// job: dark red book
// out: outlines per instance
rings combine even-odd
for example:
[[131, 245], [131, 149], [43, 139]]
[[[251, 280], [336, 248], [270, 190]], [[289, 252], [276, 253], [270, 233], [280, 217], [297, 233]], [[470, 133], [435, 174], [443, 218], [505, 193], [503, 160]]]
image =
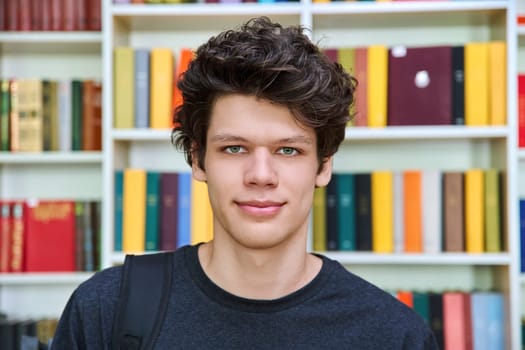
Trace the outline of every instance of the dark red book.
[[161, 173], [160, 176], [160, 243], [160, 249], [164, 251], [167, 250], [175, 250], [177, 246], [178, 202], [177, 200], [178, 196], [178, 173]]
[[24, 259], [25, 271], [30, 272], [75, 271], [75, 207], [73, 201], [26, 201], [24, 217], [25, 228], [24, 241], [25, 239]]
[[20, 6], [18, 1], [15, 1], [5, 0], [6, 16], [6, 30], [9, 31], [15, 31], [19, 30], [19, 16], [18, 18], [19, 12], [19, 6]]
[[87, 25], [87, 30], [94, 31], [101, 31], [101, 0], [86, 0]]
[[44, 3], [44, 1], [40, 0], [31, 0], [31, 30], [35, 31], [39, 31], [42, 30], [42, 14]]
[[452, 95], [451, 91], [452, 81], [452, 47], [448, 46], [422, 47], [398, 47], [389, 48], [388, 69], [388, 125], [450, 125], [452, 118]]
[[8, 0], [0, 0], [0, 31], [4, 31], [7, 30], [7, 4]]

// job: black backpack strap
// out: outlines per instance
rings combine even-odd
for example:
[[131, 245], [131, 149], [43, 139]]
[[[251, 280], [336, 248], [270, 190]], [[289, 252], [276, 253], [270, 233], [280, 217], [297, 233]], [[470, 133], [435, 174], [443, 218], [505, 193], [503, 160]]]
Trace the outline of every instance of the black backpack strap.
[[126, 255], [123, 268], [120, 292], [113, 328], [112, 341], [112, 349], [130, 350], [135, 349], [145, 350], [152, 349], [163, 324], [171, 289], [173, 264], [173, 252], [141, 255]]

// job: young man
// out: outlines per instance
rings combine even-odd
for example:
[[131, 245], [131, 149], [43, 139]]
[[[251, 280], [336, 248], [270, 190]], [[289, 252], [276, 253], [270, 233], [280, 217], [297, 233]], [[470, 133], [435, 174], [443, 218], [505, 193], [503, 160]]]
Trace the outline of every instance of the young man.
[[[155, 345], [157, 349], [437, 349], [433, 334], [416, 313], [390, 295], [351, 273], [338, 263], [323, 256], [306, 252], [307, 230], [315, 187], [326, 186], [331, 176], [332, 158], [343, 139], [351, 105], [354, 99], [355, 81], [337, 64], [332, 63], [304, 34], [300, 27], [285, 28], [265, 18], [251, 20], [239, 29], [223, 32], [200, 47], [179, 85], [185, 101], [176, 114], [177, 126], [173, 135], [174, 143], [184, 151], [194, 178], [207, 183], [211, 205], [214, 213], [214, 239], [207, 243], [180, 248], [174, 254], [174, 278], [165, 320]], [[78, 288], [70, 299], [61, 319], [53, 343], [53, 349], [109, 349], [122, 269], [114, 266], [98, 273]]]

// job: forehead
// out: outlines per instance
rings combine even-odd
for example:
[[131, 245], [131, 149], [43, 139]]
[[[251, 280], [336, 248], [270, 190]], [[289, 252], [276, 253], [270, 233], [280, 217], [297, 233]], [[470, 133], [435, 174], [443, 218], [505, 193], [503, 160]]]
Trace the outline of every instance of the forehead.
[[296, 119], [293, 114], [286, 106], [274, 104], [266, 100], [249, 95], [233, 94], [219, 97], [214, 104], [212, 109], [208, 136], [213, 138], [214, 135], [231, 134], [258, 139], [262, 138], [279, 139], [294, 138], [313, 143], [315, 136], [313, 128], [302, 125]]

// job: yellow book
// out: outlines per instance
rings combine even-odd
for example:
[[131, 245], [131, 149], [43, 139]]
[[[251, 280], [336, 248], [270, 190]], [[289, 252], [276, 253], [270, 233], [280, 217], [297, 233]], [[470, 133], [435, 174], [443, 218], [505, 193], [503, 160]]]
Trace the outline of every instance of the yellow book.
[[371, 175], [372, 207], [372, 248], [375, 253], [391, 253], [394, 249], [393, 212], [393, 174], [389, 171], [373, 171]]
[[[355, 76], [355, 48], [351, 47], [344, 47], [338, 49], [337, 54], [337, 60], [343, 67], [347, 72], [353, 76]], [[356, 108], [356, 102], [351, 107], [350, 114], [355, 116]], [[353, 121], [349, 121], [349, 125], [353, 125]]]
[[192, 178], [191, 199], [191, 244], [210, 241], [213, 237], [213, 216], [208, 194], [207, 184], [196, 180]]
[[312, 210], [313, 222], [312, 229], [313, 227], [313, 251], [326, 251], [327, 247], [326, 230], [326, 187], [319, 187], [314, 190], [313, 206]]
[[465, 231], [465, 250], [469, 253], [480, 253], [484, 252], [485, 243], [484, 232], [484, 207], [485, 203], [484, 192], [484, 171], [481, 169], [468, 169], [464, 175], [464, 185], [465, 191], [464, 195]]
[[489, 104], [489, 125], [506, 125], [507, 121], [507, 68], [506, 43], [503, 41], [493, 41], [488, 44], [489, 58], [489, 93], [490, 97]]
[[172, 124], [173, 111], [172, 106], [173, 91], [174, 59], [173, 52], [167, 48], [153, 48], [150, 53], [150, 127], [156, 129], [164, 129], [171, 128]]
[[113, 124], [115, 128], [134, 128], [134, 83], [135, 79], [134, 74], [134, 50], [130, 47], [118, 47], [114, 49], [114, 56], [113, 73], [114, 77], [113, 96]]
[[465, 125], [470, 126], [485, 126], [489, 124], [489, 74], [488, 43], [484, 42], [470, 42], [464, 45], [464, 61], [465, 79], [464, 83], [465, 109]]
[[18, 129], [11, 129], [12, 133], [18, 131], [18, 151], [39, 152], [43, 150], [44, 139], [43, 134], [44, 129], [43, 112], [43, 97], [42, 81], [35, 79], [23, 79], [18, 81]]
[[501, 217], [500, 196], [499, 173], [497, 169], [492, 168], [486, 170], [484, 176], [485, 204], [485, 214], [484, 218], [485, 232], [485, 252], [501, 252]]
[[387, 127], [387, 113], [388, 65], [388, 50], [386, 46], [382, 45], [373, 45], [368, 47], [367, 68], [367, 105], [368, 127]]
[[146, 203], [146, 171], [142, 169], [124, 169], [123, 199], [123, 251], [126, 253], [139, 253], [144, 251], [145, 247], [145, 225]]

